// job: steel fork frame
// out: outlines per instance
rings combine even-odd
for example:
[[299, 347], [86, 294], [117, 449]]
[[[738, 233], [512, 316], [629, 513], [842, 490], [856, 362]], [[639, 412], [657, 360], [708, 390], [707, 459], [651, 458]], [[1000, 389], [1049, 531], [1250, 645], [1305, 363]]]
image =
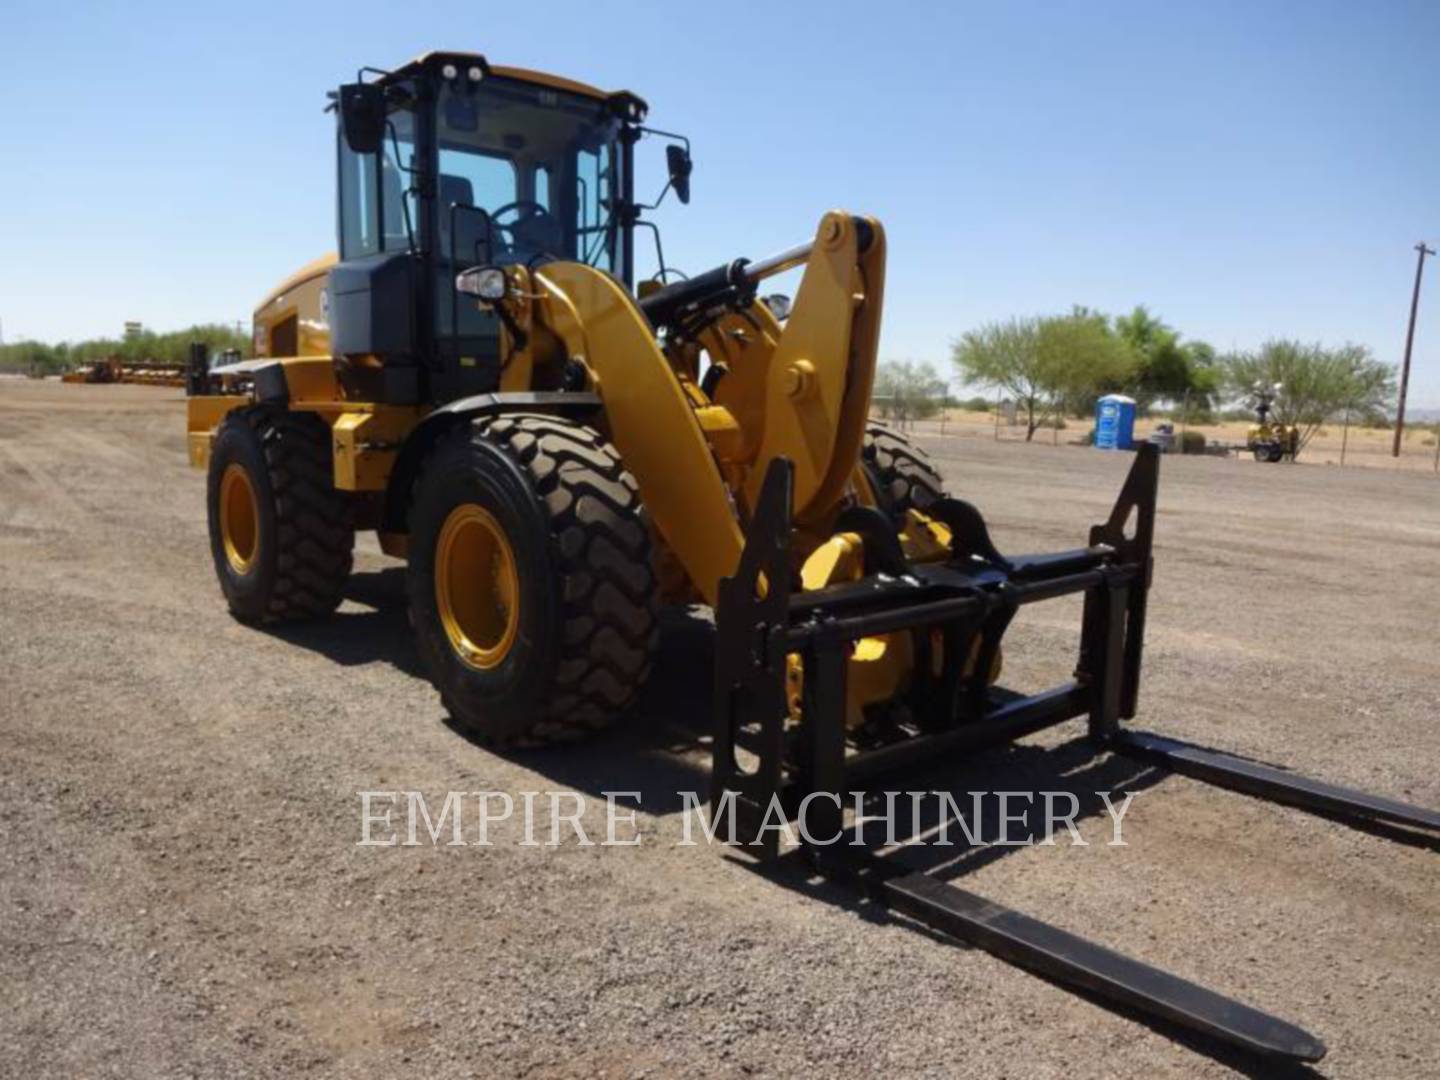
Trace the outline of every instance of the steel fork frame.
[[[743, 844], [763, 837], [762, 858], [777, 854], [777, 834], [760, 828], [775, 798], [793, 817], [807, 794], [845, 796], [867, 778], [907, 765], [933, 762], [942, 755], [1006, 742], [1079, 716], [1088, 716], [1091, 735], [1108, 740], [1136, 710], [1158, 478], [1157, 451], [1145, 446], [1138, 454], [1109, 519], [1092, 529], [1088, 548], [1008, 560], [995, 550], [977, 510], [957, 500], [944, 499], [926, 511], [952, 527], [952, 558], [943, 564], [896, 565], [898, 545], [884, 571], [815, 592], [792, 592], [791, 523], [791, 466], [782, 458], [771, 463], [736, 574], [720, 583], [717, 607], [716, 686], [712, 811], [721, 812], [732, 799]], [[911, 698], [929, 709], [937, 692], [954, 695], [941, 704], [948, 715], [939, 729], [867, 752], [846, 755], [846, 678], [851, 644], [861, 637], [940, 627], [957, 656], [977, 650], [971, 678], [919, 677]], [[984, 674], [1014, 614], [1024, 605], [1079, 592], [1086, 597], [1075, 680], [1028, 698], [991, 691]], [[798, 726], [788, 724], [787, 656], [802, 657], [805, 693]], [[831, 835], [839, 812], [833, 800], [816, 798], [806, 806], [811, 835]], [[755, 770], [742, 769], [735, 754], [741, 743], [759, 759]]]

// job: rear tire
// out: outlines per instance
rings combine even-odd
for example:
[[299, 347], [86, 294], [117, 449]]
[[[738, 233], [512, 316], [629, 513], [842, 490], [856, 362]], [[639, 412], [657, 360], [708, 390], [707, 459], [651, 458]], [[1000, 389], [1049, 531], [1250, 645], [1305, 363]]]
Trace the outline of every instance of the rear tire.
[[911, 508], [923, 511], [930, 504], [944, 495], [944, 482], [928, 455], [912, 443], [907, 437], [884, 425], [873, 423], [867, 425], [862, 452], [862, 461], [870, 477], [882, 509], [898, 520]]
[[348, 497], [334, 488], [329, 426], [312, 414], [249, 408], [231, 412], [219, 426], [211, 454], [206, 488], [212, 557], [223, 593], [234, 616], [248, 623], [269, 623], [314, 618], [330, 614], [337, 607], [352, 566], [354, 536], [353, 509]]
[[[517, 414], [479, 420], [443, 438], [422, 470], [411, 506], [407, 579], [412, 619], [422, 660], [456, 724], [490, 744], [541, 743], [569, 739], [604, 726], [630, 706], [649, 673], [657, 639], [657, 594], [650, 540], [636, 484], [609, 443], [593, 429], [551, 416]], [[483, 551], [480, 561], [457, 555], [457, 530], [466, 520], [484, 523], [477, 532]]]

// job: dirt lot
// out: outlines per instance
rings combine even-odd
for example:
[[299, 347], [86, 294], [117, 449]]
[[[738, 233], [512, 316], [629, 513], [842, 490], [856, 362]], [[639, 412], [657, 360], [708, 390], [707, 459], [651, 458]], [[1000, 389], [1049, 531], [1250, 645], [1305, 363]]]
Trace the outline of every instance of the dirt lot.
[[[185, 467], [181, 402], [175, 391], [0, 382], [0, 1071], [16, 1076], [479, 1075], [643, 1075], [1214, 1076], [1265, 1069], [1116, 1014], [977, 952], [945, 943], [816, 883], [791, 864], [761, 873], [718, 849], [683, 846], [677, 790], [706, 790], [693, 727], [708, 707], [703, 625], [675, 624], [660, 677], [627, 729], [570, 751], [496, 756], [456, 735], [418, 668], [408, 637], [399, 571], [366, 540], [346, 606], [327, 624], [265, 634], [230, 620], [214, 583], [204, 531], [203, 476]], [[1165, 460], [1142, 723], [1146, 726], [1424, 804], [1440, 806], [1440, 484], [1430, 475], [1199, 459]], [[1022, 747], [981, 756], [944, 780], [959, 789], [1137, 791], [1119, 848], [1102, 811], [1080, 822], [1091, 846], [988, 849], [941, 869], [970, 888], [1299, 1022], [1329, 1042], [1323, 1074], [1365, 1078], [1440, 1075], [1440, 876], [1435, 852], [1105, 758], [1088, 760], [1076, 725]], [[517, 828], [489, 847], [360, 847], [360, 790], [641, 790], [640, 847], [520, 847]], [[952, 485], [990, 514], [1003, 549], [1070, 547], [1109, 508], [1126, 455], [955, 438], [929, 441]], [[1008, 679], [1036, 685], [1068, 674], [1078, 622], [1073, 604], [1029, 609], [1008, 640]]]

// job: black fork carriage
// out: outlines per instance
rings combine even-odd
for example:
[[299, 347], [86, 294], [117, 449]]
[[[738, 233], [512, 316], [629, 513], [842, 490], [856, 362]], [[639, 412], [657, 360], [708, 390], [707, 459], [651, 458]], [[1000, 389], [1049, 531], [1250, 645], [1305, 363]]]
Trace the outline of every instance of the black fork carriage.
[[[717, 624], [712, 820], [732, 823], [731, 840], [763, 860], [777, 857], [781, 822], [797, 826], [808, 857], [821, 874], [857, 887], [873, 900], [1060, 983], [1263, 1056], [1313, 1063], [1326, 1053], [1322, 1041], [1299, 1027], [846, 842], [844, 808], [850, 795], [908, 768], [930, 769], [948, 757], [1014, 740], [1083, 715], [1097, 750], [1116, 752], [1249, 794], [1331, 816], [1427, 830], [1440, 830], [1440, 813], [1309, 779], [1273, 767], [1120, 726], [1136, 715], [1157, 498], [1158, 451], [1141, 446], [1111, 515], [1091, 530], [1088, 547], [1058, 553], [1007, 558], [997, 551], [976, 508], [948, 497], [924, 509], [953, 533], [951, 557], [943, 563], [912, 564], [906, 561], [889, 518], [868, 507], [845, 511], [834, 528], [863, 538], [866, 564], [862, 580], [808, 592], [794, 590], [791, 548], [792, 466], [782, 458], [771, 463], [736, 574], [720, 584]], [[1084, 593], [1080, 649], [1073, 681], [1027, 697], [990, 685], [987, 677], [1001, 639], [1020, 606], [1075, 593]], [[862, 637], [913, 631], [919, 653], [908, 701], [911, 721], [858, 749], [847, 735], [847, 670], [854, 643]], [[922, 653], [937, 636], [945, 657], [971, 656], [969, 664], [944, 663], [937, 675]], [[803, 686], [799, 710], [792, 710], [788, 693], [791, 656], [800, 657]]]

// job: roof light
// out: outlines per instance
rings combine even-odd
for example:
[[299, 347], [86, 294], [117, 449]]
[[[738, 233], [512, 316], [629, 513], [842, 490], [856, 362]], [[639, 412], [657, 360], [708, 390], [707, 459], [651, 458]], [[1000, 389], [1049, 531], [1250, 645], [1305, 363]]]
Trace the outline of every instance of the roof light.
[[471, 82], [479, 82], [484, 78], [484, 73], [479, 66], [473, 66], [468, 69], [467, 75]]
[[447, 80], [453, 80], [457, 78], [458, 74], [458, 68], [453, 64], [447, 64], [442, 67], [442, 76]]

